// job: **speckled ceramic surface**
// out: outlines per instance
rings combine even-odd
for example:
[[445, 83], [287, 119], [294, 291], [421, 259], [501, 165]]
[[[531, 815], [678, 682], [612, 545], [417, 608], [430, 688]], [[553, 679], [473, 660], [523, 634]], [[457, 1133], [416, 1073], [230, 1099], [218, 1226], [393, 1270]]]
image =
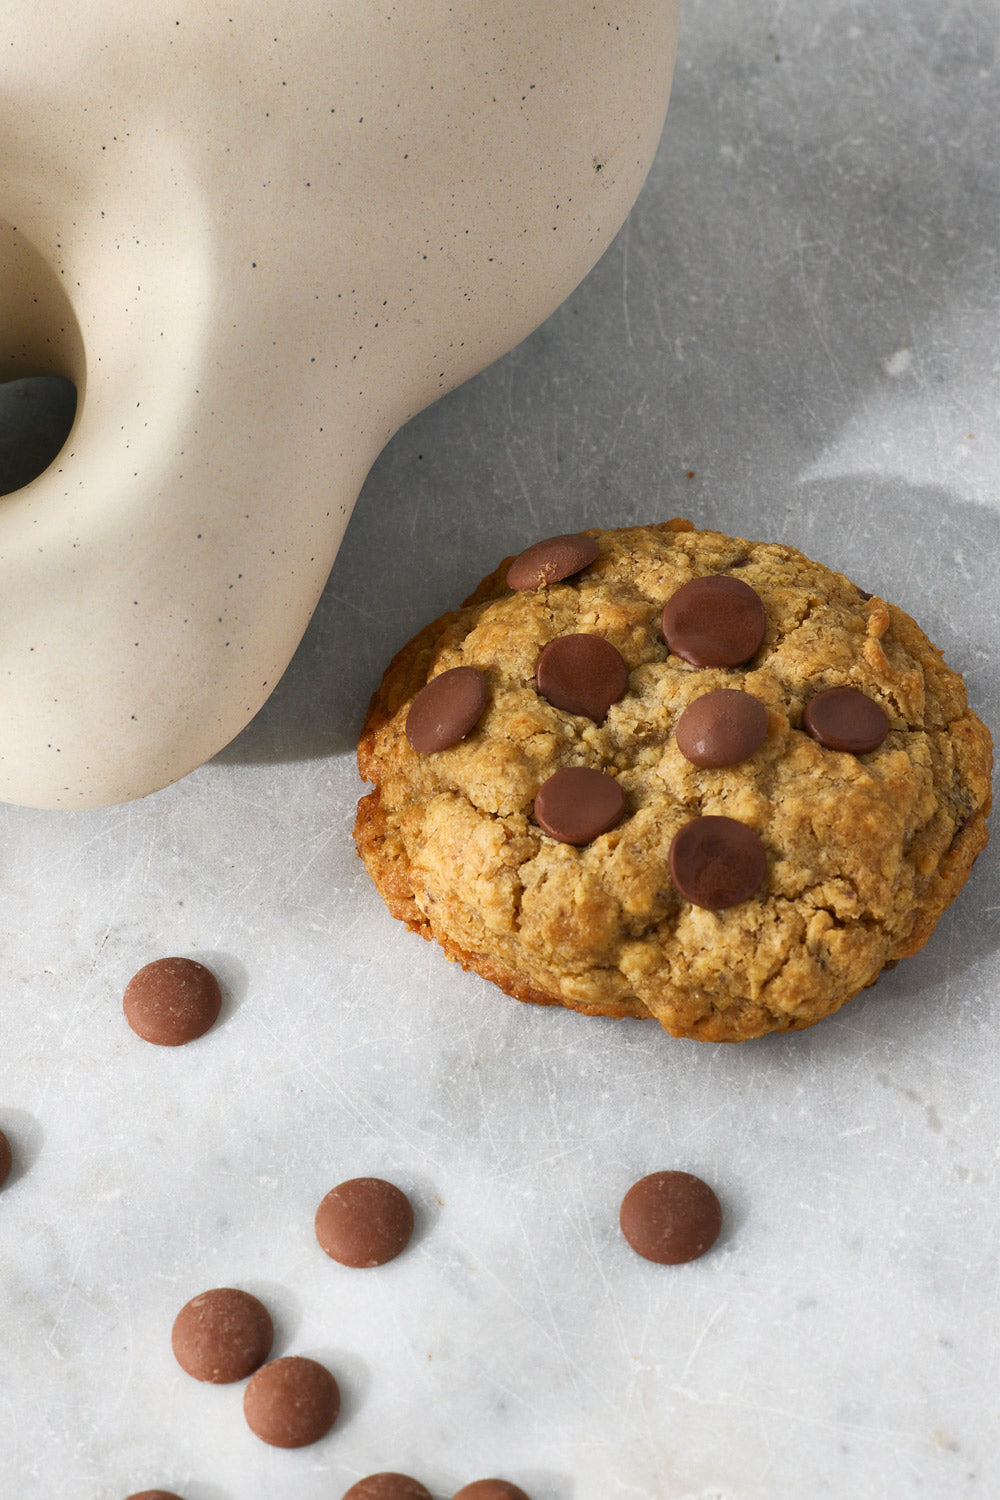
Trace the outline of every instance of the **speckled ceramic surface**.
[[[1, 809], [0, 1119], [18, 1159], [0, 1195], [1, 1500], [115, 1500], [156, 1485], [192, 1500], [337, 1500], [355, 1479], [382, 1468], [412, 1473], [442, 1500], [473, 1478], [501, 1473], [541, 1500], [983, 1500], [1000, 1491], [997, 1367], [999, 868], [992, 846], [924, 951], [813, 1031], [731, 1048], [672, 1041], [655, 1028], [523, 1007], [452, 965], [387, 915], [350, 844], [359, 783], [352, 751], [365, 704], [391, 653], [505, 554], [552, 531], [683, 514], [731, 533], [786, 540], [900, 602], [942, 647], [987, 723], [1000, 727], [995, 341], [997, 160], [994, 8], [986, 0], [759, 4], [687, 0], [667, 131], [628, 226], [578, 292], [521, 348], [403, 428], [371, 471], [304, 645], [268, 705], [226, 753], [163, 793], [116, 809], [71, 814]], [[328, 1439], [298, 1453], [265, 1449], [244, 1427], [240, 1389], [197, 1385], [172, 1360], [171, 1321], [191, 1295], [221, 1284], [246, 1287], [273, 1311], [277, 1353], [325, 1360], [342, 1386], [343, 1412]], [[631, 1254], [616, 1228], [621, 1193], [641, 1174], [675, 1167], [704, 1177], [720, 1196], [724, 1230], [710, 1254], [686, 1266], [656, 1267]], [[362, 1173], [393, 1178], [414, 1198], [418, 1222], [408, 1251], [385, 1267], [355, 1274], [324, 1257], [312, 1235], [315, 1206], [334, 1183]], [[166, 952], [212, 964], [226, 987], [220, 1024], [189, 1049], [151, 1049], [124, 1026], [120, 992], [133, 971]]]
[[405, 419], [513, 346], [561, 302], [615, 235], [645, 176], [661, 132], [673, 68], [678, 0], [633, 0], [626, 24], [610, 0], [582, 7], [569, 0], [398, 0], [380, 5], [302, 0], [263, 9], [145, 0], [143, 4], [50, 5], [44, 29], [26, 4], [2, 5], [4, 58], [0, 92], [0, 369], [9, 375], [51, 372], [73, 380], [81, 394], [75, 428], [57, 463], [0, 509], [0, 798], [33, 806], [82, 808], [135, 798], [176, 779], [226, 744], [267, 700], [309, 621], [371, 460]]

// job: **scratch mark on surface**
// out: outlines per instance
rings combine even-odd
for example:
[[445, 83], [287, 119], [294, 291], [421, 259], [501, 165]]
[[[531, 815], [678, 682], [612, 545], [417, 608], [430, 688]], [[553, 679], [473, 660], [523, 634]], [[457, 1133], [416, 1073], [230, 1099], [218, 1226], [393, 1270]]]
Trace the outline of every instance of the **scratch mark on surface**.
[[711, 1330], [728, 1309], [728, 1303], [723, 1303], [718, 1305], [703, 1325], [689, 1353], [684, 1366], [679, 1375], [679, 1383], [683, 1383], [687, 1378], [705, 1339]]

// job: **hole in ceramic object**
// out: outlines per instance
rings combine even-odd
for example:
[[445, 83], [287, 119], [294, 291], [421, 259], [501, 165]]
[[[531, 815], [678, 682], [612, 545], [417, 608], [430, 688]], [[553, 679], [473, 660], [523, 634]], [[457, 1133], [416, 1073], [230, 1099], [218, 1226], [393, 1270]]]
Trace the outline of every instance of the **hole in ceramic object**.
[[42, 474], [62, 449], [74, 423], [85, 372], [83, 341], [61, 272], [14, 221], [0, 218], [0, 494], [11, 494]]
[[74, 421], [77, 403], [76, 387], [70, 380], [57, 376], [36, 376], [0, 383], [0, 496], [9, 494], [21, 488], [44, 472], [63, 448]]

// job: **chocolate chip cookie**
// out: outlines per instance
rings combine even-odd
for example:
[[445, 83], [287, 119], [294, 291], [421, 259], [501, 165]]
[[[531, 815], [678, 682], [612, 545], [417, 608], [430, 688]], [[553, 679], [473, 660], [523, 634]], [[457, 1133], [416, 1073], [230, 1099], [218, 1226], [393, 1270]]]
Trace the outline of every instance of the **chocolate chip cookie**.
[[392, 914], [516, 998], [610, 1016], [654, 1017], [673, 1035], [723, 1042], [810, 1026], [875, 981], [882, 969], [919, 950], [962, 886], [987, 838], [992, 748], [987, 729], [969, 708], [964, 685], [908, 614], [788, 546], [750, 542], [675, 522], [547, 538], [501, 564], [462, 607], [427, 626], [395, 657], [369, 707], [359, 746], [359, 770], [375, 788], [358, 804], [356, 846]]

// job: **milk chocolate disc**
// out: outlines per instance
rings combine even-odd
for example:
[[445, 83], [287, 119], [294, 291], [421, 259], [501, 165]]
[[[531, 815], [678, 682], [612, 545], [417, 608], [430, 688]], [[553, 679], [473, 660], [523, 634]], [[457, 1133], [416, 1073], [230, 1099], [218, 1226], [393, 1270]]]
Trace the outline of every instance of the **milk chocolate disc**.
[[624, 793], [616, 780], [606, 773], [588, 767], [572, 767], [557, 771], [542, 784], [534, 800], [534, 815], [540, 827], [551, 836], [563, 842], [578, 846], [585, 845], [617, 824], [623, 815], [625, 804]]
[[283, 1448], [297, 1448], [309, 1445], [321, 1439], [332, 1427], [339, 1412], [340, 1396], [336, 1380], [325, 1367], [312, 1359], [299, 1356], [289, 1356], [272, 1361], [258, 1369], [247, 1384], [244, 1394], [244, 1414], [251, 1429], [264, 1443]]
[[484, 674], [474, 667], [464, 666], [447, 670], [432, 678], [415, 696], [406, 718], [405, 733], [413, 749], [421, 753], [430, 753], [451, 747], [463, 739], [476, 725], [484, 712], [489, 696], [488, 682]]
[[345, 1181], [330, 1191], [321, 1202], [315, 1216], [315, 1233], [320, 1246], [333, 1259], [344, 1265], [356, 1268], [371, 1268], [385, 1264], [399, 1254], [409, 1242], [414, 1226], [413, 1209], [407, 1196], [395, 1185], [382, 1179], [367, 1177]]
[[148, 1042], [163, 1046], [183, 1045], [203, 1035], [217, 1020], [221, 1005], [221, 993], [217, 979], [205, 966], [193, 960], [180, 957], [168, 957], [147, 964], [135, 974], [126, 987], [123, 1000], [125, 1018], [134, 1032]]
[[539, 656], [536, 668], [536, 681], [539, 692], [555, 707], [569, 713], [584, 715], [602, 725], [610, 706], [621, 699], [627, 690], [629, 677], [627, 664], [617, 649], [602, 637], [589, 634], [574, 634], [556, 638], [547, 644]]
[[9, 1140], [3, 1131], [0, 1131], [0, 1186], [1, 1188], [12, 1170], [13, 1155]]
[[625, 1239], [636, 1253], [648, 1260], [661, 1264], [678, 1264], [690, 1261], [704, 1254], [715, 1241], [721, 1229], [721, 1206], [712, 1188], [695, 1175], [681, 1171], [661, 1171], [649, 1175], [636, 1182], [625, 1195], [620, 1208], [620, 1226]]
[[177, 1315], [172, 1328], [172, 1348], [177, 1361], [188, 1374], [199, 1380], [214, 1383], [227, 1383], [245, 1379], [265, 1361], [270, 1351], [273, 1338], [272, 1320], [265, 1306], [248, 1292], [232, 1288], [217, 1288], [202, 1293], [190, 1300]]
[[881, 705], [862, 692], [849, 686], [826, 689], [809, 700], [803, 713], [803, 725], [809, 735], [825, 748], [860, 755], [876, 749], [885, 739], [890, 727], [888, 717]]
[[682, 714], [676, 726], [675, 735], [678, 747], [688, 760], [701, 767], [717, 768], [739, 763], [753, 755], [766, 737], [768, 722], [767, 710], [760, 700], [745, 692], [732, 689], [720, 689], [705, 694], [691, 702]]
[[182, 1498], [173, 1492], [169, 1492], [158, 1489], [153, 1490], [145, 1490], [141, 1492], [136, 1492], [126, 1498], [126, 1500], [182, 1500]]
[[750, 898], [760, 888], [766, 873], [766, 853], [759, 835], [746, 824], [724, 816], [706, 816], [693, 820], [682, 827], [673, 839], [669, 853], [670, 872], [675, 885], [682, 895], [694, 905], [711, 910], [727, 908]]
[[494, 1478], [488, 1478], [472, 1482], [464, 1486], [454, 1495], [453, 1500], [529, 1500], [527, 1494], [518, 1486], [506, 1480]]
[[762, 644], [767, 624], [763, 602], [755, 590], [742, 579], [722, 574], [694, 578], [680, 587], [665, 604], [662, 616], [663, 636], [671, 652], [697, 667], [724, 667], [741, 665], [750, 660]]
[[432, 1500], [431, 1494], [422, 1483], [406, 1475], [387, 1471], [369, 1476], [356, 1482], [345, 1493], [341, 1500]]
[[536, 589], [574, 575], [594, 561], [599, 554], [600, 548], [595, 539], [582, 533], [555, 536], [536, 543], [517, 556], [509, 566], [506, 577], [507, 585], [514, 590]]

